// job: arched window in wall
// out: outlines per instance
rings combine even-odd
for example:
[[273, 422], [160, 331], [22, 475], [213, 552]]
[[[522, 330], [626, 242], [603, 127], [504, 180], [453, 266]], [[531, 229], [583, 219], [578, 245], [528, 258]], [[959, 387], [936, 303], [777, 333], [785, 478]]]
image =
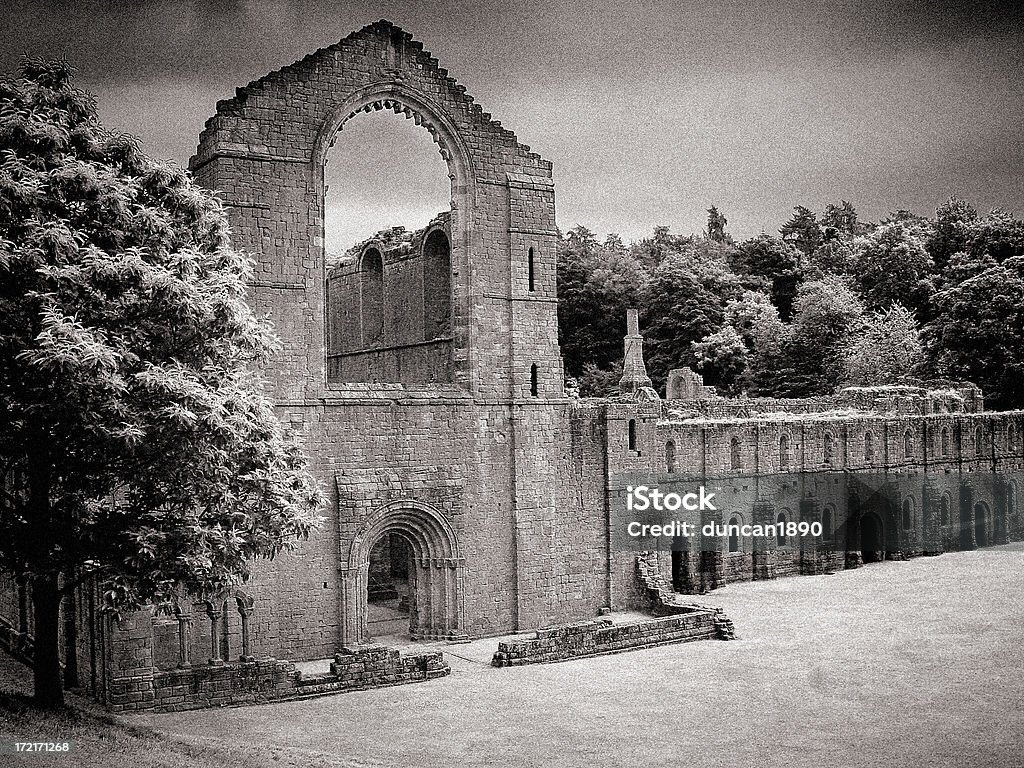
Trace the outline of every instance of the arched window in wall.
[[534, 248], [530, 247], [528, 251], [528, 290], [533, 293], [535, 289], [535, 259]]
[[827, 465], [833, 464], [834, 460], [834, 440], [832, 434], [826, 431], [823, 435], [823, 463]]
[[903, 438], [903, 444], [904, 459], [911, 459], [915, 456], [914, 445], [914, 436], [913, 431], [909, 429], [905, 431]]
[[779, 463], [781, 469], [788, 469], [790, 464], [790, 442], [787, 435], [783, 434], [779, 440]]
[[1016, 453], [1016, 432], [1014, 424], [1010, 423], [1007, 428], [1006, 435], [1007, 453]]
[[666, 441], [665, 450], [666, 472], [673, 473], [677, 472], [676, 446], [673, 440]]
[[422, 287], [424, 340], [428, 341], [438, 338], [448, 337], [451, 333], [451, 253], [450, 242], [444, 231], [436, 229], [427, 236], [423, 246], [423, 283]]
[[866, 461], [873, 461], [875, 456], [874, 448], [873, 435], [870, 431], [865, 433], [864, 438], [864, 457]]
[[730, 444], [730, 469], [740, 469], [741, 465], [740, 456], [740, 446], [738, 438], [732, 437]]
[[913, 526], [913, 502], [910, 498], [906, 498], [903, 503], [902, 520], [902, 525], [904, 530], [910, 530]]
[[383, 264], [380, 252], [375, 249], [369, 249], [363, 253], [360, 269], [360, 286], [362, 347], [367, 348], [379, 345], [383, 342], [384, 330], [384, 305]]
[[777, 528], [776, 530], [777, 546], [785, 546], [787, 539], [785, 529], [787, 521], [787, 517], [784, 512], [780, 512], [777, 517]]
[[950, 431], [948, 427], [943, 427], [941, 431], [941, 454], [943, 457], [947, 457], [951, 455], [950, 435]]
[[739, 535], [738, 533], [741, 522], [738, 516], [734, 515], [729, 522], [729, 552], [739, 552]]

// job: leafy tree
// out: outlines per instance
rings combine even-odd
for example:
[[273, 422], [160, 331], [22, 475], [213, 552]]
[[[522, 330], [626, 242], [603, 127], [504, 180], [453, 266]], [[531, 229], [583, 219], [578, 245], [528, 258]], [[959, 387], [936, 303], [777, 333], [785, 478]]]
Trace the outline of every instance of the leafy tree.
[[603, 246], [598, 243], [592, 232], [578, 225], [560, 240], [558, 255], [558, 307], [559, 339], [568, 375], [580, 377], [581, 392], [584, 388], [582, 375], [588, 363], [602, 369], [621, 356], [627, 309], [638, 306], [640, 290], [646, 279], [646, 275], [631, 253], [624, 247], [617, 235], [610, 235]]
[[932, 229], [926, 241], [926, 248], [937, 269], [942, 271], [953, 254], [966, 252], [971, 228], [978, 218], [976, 210], [965, 201], [952, 197], [937, 208]]
[[676, 241], [652, 275], [642, 293], [645, 346], [648, 371], [656, 387], [663, 388], [668, 371], [681, 365], [696, 365], [692, 344], [719, 329], [723, 323], [725, 303], [740, 294], [739, 280], [730, 270], [720, 247], [714, 243], [683, 238]]
[[908, 376], [915, 374], [924, 362], [923, 349], [916, 320], [911, 312], [899, 304], [893, 304], [889, 309], [869, 316], [846, 350], [844, 362], [846, 384], [857, 386], [870, 386], [896, 383]]
[[965, 228], [966, 241], [965, 250], [974, 257], [990, 256], [998, 263], [1010, 258], [1024, 256], [1024, 221], [1016, 219], [1009, 213], [997, 209], [982, 217], [974, 220]]
[[815, 215], [811, 210], [803, 206], [795, 206], [793, 216], [779, 230], [782, 239], [787, 243], [793, 246], [806, 255], [810, 255], [821, 244], [823, 233]]
[[985, 392], [987, 400], [998, 407], [1021, 407], [1024, 403], [1024, 257], [1012, 257], [936, 294], [934, 301], [936, 313], [924, 330], [925, 344], [938, 375], [974, 382]]
[[580, 397], [609, 397], [619, 393], [619, 382], [622, 376], [623, 361], [621, 357], [607, 368], [600, 368], [592, 363], [588, 363], [583, 366], [582, 374], [578, 380]]
[[108, 607], [125, 608], [170, 601], [182, 594], [209, 595], [247, 578], [252, 558], [273, 555], [312, 531], [323, 499], [295, 444], [285, 436], [252, 368], [263, 362], [275, 343], [271, 328], [256, 318], [243, 300], [250, 262], [230, 247], [223, 207], [178, 168], [147, 159], [134, 139], [102, 130], [90, 97], [71, 86], [71, 70], [65, 62], [25, 61], [21, 78], [0, 80], [0, 569], [30, 582], [35, 616], [35, 693], [40, 704], [59, 705], [63, 699], [57, 642], [61, 599], [89, 578], [101, 582]]
[[789, 397], [802, 397], [829, 393], [841, 382], [843, 370], [843, 353], [854, 330], [859, 324], [864, 311], [860, 299], [844, 279], [833, 276], [801, 284], [797, 297], [793, 323], [782, 349], [783, 366], [775, 393]]
[[825, 242], [835, 239], [848, 239], [865, 233], [867, 227], [859, 222], [856, 210], [850, 202], [844, 200], [837, 204], [827, 204], [819, 221], [822, 233], [822, 238]]
[[915, 310], [920, 310], [925, 307], [932, 289], [929, 278], [934, 266], [916, 226], [903, 219], [880, 226], [872, 233], [855, 241], [854, 259], [857, 277], [865, 302], [871, 308], [880, 309], [897, 302]]
[[696, 366], [705, 376], [707, 383], [716, 385], [728, 394], [737, 394], [741, 389], [742, 374], [747, 370], [749, 350], [740, 333], [730, 325], [725, 325], [717, 331], [692, 344], [693, 352], [696, 362]]
[[710, 240], [721, 243], [732, 243], [732, 238], [727, 233], [725, 229], [727, 222], [725, 215], [720, 212], [713, 204], [707, 211], [708, 215], [707, 226], [705, 237]]
[[748, 283], [748, 287], [766, 287], [783, 320], [789, 320], [792, 314], [796, 291], [802, 277], [801, 260], [801, 253], [798, 249], [778, 238], [763, 233], [740, 244], [732, 257], [734, 267], [739, 274], [759, 278], [752, 284]]

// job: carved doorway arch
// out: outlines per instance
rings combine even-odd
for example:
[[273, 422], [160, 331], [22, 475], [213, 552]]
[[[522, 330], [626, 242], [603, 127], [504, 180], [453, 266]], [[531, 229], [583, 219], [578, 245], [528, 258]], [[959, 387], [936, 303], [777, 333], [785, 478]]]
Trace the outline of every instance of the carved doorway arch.
[[371, 513], [354, 538], [341, 545], [340, 640], [342, 647], [368, 643], [367, 620], [367, 600], [370, 551], [383, 537], [392, 533], [400, 534], [412, 550], [412, 563], [409, 575], [410, 593], [410, 633], [414, 639], [439, 639], [456, 640], [465, 638], [464, 560], [455, 530], [447, 519], [435, 507], [413, 500], [398, 500], [382, 506]]

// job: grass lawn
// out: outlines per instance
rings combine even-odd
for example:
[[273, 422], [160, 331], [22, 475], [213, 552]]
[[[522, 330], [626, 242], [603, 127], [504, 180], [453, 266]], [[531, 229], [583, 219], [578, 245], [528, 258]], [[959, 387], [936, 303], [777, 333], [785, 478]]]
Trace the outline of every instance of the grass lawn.
[[264, 706], [135, 717], [135, 729], [107, 723], [90, 714], [69, 725], [31, 715], [14, 715], [14, 725], [81, 740], [86, 745], [70, 765], [163, 765], [516, 766], [808, 766], [988, 766], [995, 768], [1024, 766], [1024, 548], [1018, 544], [975, 552], [876, 564], [852, 572], [733, 585], [702, 598], [705, 603], [724, 606], [734, 621], [740, 640], [686, 644], [557, 664], [508, 669], [487, 667], [494, 640], [449, 647], [452, 676], [427, 683]]

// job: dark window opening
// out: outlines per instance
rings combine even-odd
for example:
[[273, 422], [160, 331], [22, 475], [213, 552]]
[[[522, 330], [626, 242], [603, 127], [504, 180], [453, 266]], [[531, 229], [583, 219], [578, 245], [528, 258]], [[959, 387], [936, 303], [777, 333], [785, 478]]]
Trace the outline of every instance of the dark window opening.
[[531, 382], [530, 386], [531, 396], [537, 397], [539, 392], [538, 383], [538, 366], [534, 363], [531, 367], [531, 371], [530, 378]]
[[528, 290], [532, 293], [535, 289], [535, 271], [534, 250], [531, 246], [528, 251]]
[[787, 519], [785, 513], [780, 513], [777, 518], [777, 546], [784, 546], [787, 540], [785, 531]]
[[729, 525], [729, 552], [739, 552], [739, 537], [738, 533], [740, 525], [739, 519], [735, 516], [731, 518]]
[[630, 419], [628, 423], [628, 449], [631, 451], [637, 451], [636, 427], [636, 423], [634, 419]]

